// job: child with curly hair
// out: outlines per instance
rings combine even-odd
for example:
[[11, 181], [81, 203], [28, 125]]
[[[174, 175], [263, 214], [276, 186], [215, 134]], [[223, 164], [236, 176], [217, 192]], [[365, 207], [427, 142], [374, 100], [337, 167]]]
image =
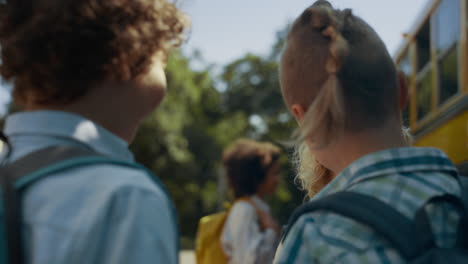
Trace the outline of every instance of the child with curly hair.
[[267, 264], [272, 262], [277, 244], [280, 229], [275, 219], [271, 216], [269, 207], [263, 199], [276, 192], [279, 182], [280, 165], [279, 161], [280, 149], [272, 144], [248, 139], [239, 139], [234, 142], [225, 150], [223, 159], [229, 184], [236, 200], [228, 214], [221, 238], [221, 243], [230, 264]]
[[[169, 49], [181, 43], [186, 22], [185, 16], [169, 0], [34, 0], [8, 0], [0, 4], [0, 16], [1, 76], [12, 83], [14, 103], [24, 110], [7, 117], [4, 132], [10, 144], [9, 153], [3, 158], [4, 164], [10, 164], [31, 154], [56, 146], [69, 147], [98, 154], [114, 160], [110, 163], [84, 165], [58, 171], [27, 188], [22, 194], [23, 251], [26, 263], [48, 264], [61, 263], [134, 263], [177, 263], [177, 229], [171, 201], [161, 186], [153, 182], [145, 170], [132, 166], [134, 159], [128, 148], [142, 120], [156, 108], [164, 96], [166, 85], [164, 69]], [[18, 263], [15, 254], [9, 251], [10, 263]]]

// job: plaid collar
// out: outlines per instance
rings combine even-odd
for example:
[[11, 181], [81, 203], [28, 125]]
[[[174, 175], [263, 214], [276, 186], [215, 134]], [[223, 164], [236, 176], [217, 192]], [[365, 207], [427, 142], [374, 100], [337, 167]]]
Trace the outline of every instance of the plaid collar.
[[407, 147], [405, 148], [399, 148], [389, 149], [369, 154], [355, 161], [344, 170], [313, 198], [315, 200], [334, 193], [348, 189], [355, 184], [382, 176], [393, 174], [430, 171], [439, 171], [457, 177], [458, 173], [456, 169], [444, 152], [435, 148]]

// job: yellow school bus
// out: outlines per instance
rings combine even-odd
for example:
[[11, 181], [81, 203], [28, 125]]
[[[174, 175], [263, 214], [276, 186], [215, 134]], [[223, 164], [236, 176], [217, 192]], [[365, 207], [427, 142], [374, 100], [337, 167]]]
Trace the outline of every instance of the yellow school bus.
[[467, 0], [432, 0], [423, 10], [411, 30], [404, 35], [404, 40], [394, 57], [399, 69], [406, 75], [409, 91], [409, 103], [404, 112], [404, 118], [406, 125], [410, 127], [415, 138], [414, 145], [419, 146], [430, 146], [440, 148], [446, 152], [462, 174], [468, 175], [468, 45], [467, 41], [468, 19], [468, 7]]

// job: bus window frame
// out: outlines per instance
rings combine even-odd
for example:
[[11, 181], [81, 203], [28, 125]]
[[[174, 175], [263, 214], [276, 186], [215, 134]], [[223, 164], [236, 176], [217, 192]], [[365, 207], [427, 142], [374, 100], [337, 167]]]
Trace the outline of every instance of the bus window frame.
[[[433, 101], [435, 89], [434, 80], [434, 70], [432, 61], [429, 61], [416, 75], [415, 94], [414, 92], [415, 102], [416, 106], [415, 107], [416, 123], [426, 122], [426, 119], [429, 119], [434, 112], [435, 111]], [[419, 85], [422, 81], [430, 72], [431, 76], [431, 84], [430, 91], [431, 89], [430, 108], [429, 110], [424, 116], [420, 117], [418, 111], [418, 101]]]
[[[428, 122], [435, 111], [436, 110], [434, 102], [434, 98], [437, 92], [435, 82], [437, 81], [434, 76], [436, 76], [434, 66], [434, 48], [432, 28], [432, 18], [435, 11], [440, 1], [437, 1], [437, 5], [434, 6], [422, 22], [420, 26], [414, 35], [414, 39], [415, 63], [413, 64], [414, 68], [413, 71], [415, 75], [415, 84], [413, 97], [414, 95], [415, 99], [413, 101], [415, 105], [413, 108], [415, 119], [415, 126], [418, 127], [422, 123]], [[429, 71], [431, 74], [431, 88], [430, 109], [424, 116], [420, 117], [418, 111], [419, 102], [418, 101], [419, 85], [424, 77], [425, 78]], [[419, 55], [418, 36], [426, 25], [427, 23], [429, 26], [429, 59], [425, 65], [419, 71]]]
[[462, 94], [468, 94], [468, 5], [467, 1], [460, 1], [461, 6], [460, 8], [461, 12], [460, 17], [461, 28], [460, 45], [459, 50], [460, 48], [460, 53], [461, 61], [460, 59], [461, 66], [459, 70], [459, 74], [460, 78]]
[[[428, 66], [432, 64], [432, 58], [433, 56], [432, 51], [433, 47], [432, 30], [432, 15], [429, 15], [424, 21], [421, 26], [415, 34], [414, 36], [414, 40], [416, 51], [416, 66], [417, 66], [414, 70], [415, 73], [418, 78], [420, 73], [426, 71]], [[418, 35], [423, 32], [422, 31], [426, 24], [428, 24], [429, 28], [429, 39], [428, 37], [429, 45], [429, 56], [427, 61], [424, 66], [420, 69], [419, 60], [419, 50], [420, 52], [419, 45], [419, 40]]]
[[[443, 1], [454, 1], [452, 0], [438, 0], [436, 5], [429, 15], [430, 23], [431, 55], [434, 67], [433, 72], [433, 80], [435, 83], [435, 88], [433, 102], [434, 111], [439, 112], [446, 105], [450, 105], [453, 103], [454, 99], [462, 95], [463, 87], [462, 73], [461, 69], [462, 65], [463, 55], [461, 50], [462, 44], [462, 36], [464, 25], [463, 17], [465, 12], [463, 8], [463, 3], [466, 0], [457, 0], [460, 6], [459, 7], [460, 16], [459, 25], [458, 39], [447, 48], [440, 53], [436, 43], [438, 40], [440, 28], [434, 24], [438, 22], [436, 17], [438, 9], [441, 5]], [[447, 98], [444, 102], [440, 102], [441, 81], [440, 78], [440, 66], [444, 59], [446, 58], [456, 45], [457, 63], [457, 81], [458, 83], [457, 92]]]
[[456, 45], [457, 61], [457, 76], [458, 88], [457, 92], [452, 95], [444, 101], [445, 102], [440, 103], [440, 98], [439, 94], [437, 94], [437, 98], [436, 96], [437, 102], [437, 109], [439, 109], [443, 108], [446, 104], [450, 104], [454, 99], [464, 94], [462, 92], [463, 89], [461, 77], [460, 72], [462, 65], [461, 61], [462, 59], [461, 55], [462, 55], [460, 47], [461, 46], [459, 42], [452, 44], [452, 46], [448, 49], [442, 53], [442, 55], [438, 54], [439, 56], [438, 55], [436, 59], [437, 67], [437, 71], [436, 75], [437, 79], [437, 93], [441, 92], [440, 91], [441, 87], [441, 80], [439, 79], [440, 73], [440, 65], [445, 58], [446, 60], [446, 58]]
[[[433, 0], [428, 2], [425, 8], [409, 32], [404, 34], [404, 39], [395, 56], [394, 60], [398, 67], [400, 63], [405, 57], [405, 55], [409, 53], [412, 69], [412, 74], [408, 84], [409, 98], [408, 102], [409, 106], [409, 123], [411, 131], [415, 136], [421, 133], [428, 133], [427, 129], [432, 129], [431, 127], [447, 114], [451, 115], [453, 109], [468, 99], [468, 0], [459, 1], [460, 5], [460, 21], [461, 25], [460, 36], [458, 44], [458, 70], [459, 92], [448, 99], [439, 106], [437, 101], [433, 100], [433, 110], [423, 118], [418, 120], [417, 113], [417, 90], [419, 82], [423, 76], [422, 72], [427, 71], [426, 66], [422, 70], [418, 72], [417, 36], [421, 31], [426, 23], [431, 21], [441, 1], [442, 0]], [[431, 50], [430, 64], [436, 64], [436, 69], [432, 68], [434, 78], [438, 78], [438, 67], [439, 59]], [[433, 91], [433, 96], [438, 100], [439, 95], [434, 93], [438, 91], [438, 80], [432, 83]], [[432, 36], [429, 41], [433, 41]]]
[[[418, 105], [413, 106], [414, 116], [414, 122], [411, 126], [412, 131], [416, 133], [435, 121], [441, 116], [448, 111], [465, 97], [468, 96], [468, 41], [468, 3], [465, 1], [459, 1], [460, 5], [460, 29], [461, 27], [457, 50], [458, 62], [458, 77], [459, 87], [458, 92], [446, 100], [442, 104], [438, 105], [439, 95], [439, 59], [440, 57], [435, 50], [434, 38], [430, 35], [431, 47], [431, 61], [433, 80], [432, 86], [433, 90], [432, 92], [433, 102], [431, 109], [431, 112], [422, 118], [418, 118], [417, 114], [417, 106]], [[421, 31], [428, 19], [432, 25], [435, 13], [441, 2], [441, 0], [434, 0], [430, 9], [420, 23], [413, 35], [413, 42], [417, 42], [417, 36]], [[420, 72], [415, 74], [416, 78], [415, 87], [414, 86], [415, 92], [413, 96], [416, 100], [411, 100], [417, 105], [417, 88], [420, 81], [424, 76], [423, 72], [428, 70], [426, 65]], [[443, 55], [446, 56], [453, 46], [449, 49], [447, 49]], [[417, 60], [417, 47], [415, 47], [415, 55]], [[417, 61], [413, 65], [417, 71]], [[433, 34], [432, 28], [429, 34]]]

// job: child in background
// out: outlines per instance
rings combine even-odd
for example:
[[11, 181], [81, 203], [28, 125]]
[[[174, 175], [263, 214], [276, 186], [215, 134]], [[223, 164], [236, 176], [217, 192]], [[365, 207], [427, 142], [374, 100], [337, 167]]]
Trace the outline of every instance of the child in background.
[[280, 227], [271, 215], [269, 208], [263, 199], [276, 192], [279, 181], [280, 165], [279, 160], [280, 149], [272, 144], [245, 139], [240, 139], [227, 148], [223, 158], [228, 180], [236, 201], [230, 210], [222, 233], [221, 242], [230, 264], [268, 264], [272, 262], [278, 241]]

